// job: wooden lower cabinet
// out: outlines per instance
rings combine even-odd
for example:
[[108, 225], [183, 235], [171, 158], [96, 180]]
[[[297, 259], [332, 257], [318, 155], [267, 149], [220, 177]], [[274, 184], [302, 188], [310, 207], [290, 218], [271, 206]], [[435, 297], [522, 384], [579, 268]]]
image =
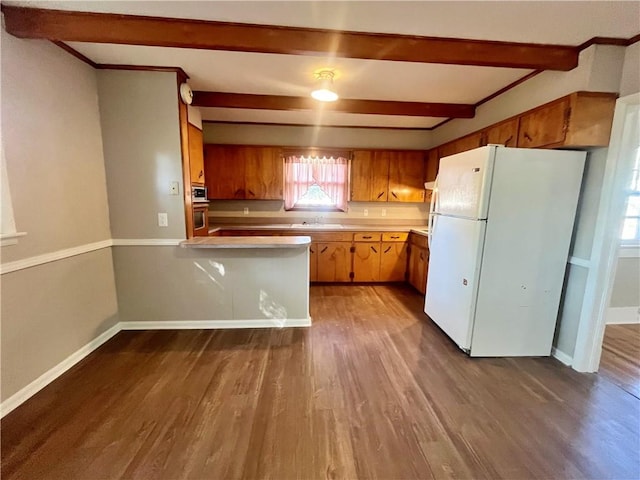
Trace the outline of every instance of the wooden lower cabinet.
[[322, 282], [350, 282], [351, 264], [351, 242], [327, 242], [327, 243], [317, 243], [317, 281]]
[[354, 243], [353, 254], [353, 281], [358, 282], [376, 282], [380, 281], [381, 247], [379, 242], [372, 243], [362, 242]]
[[310, 267], [309, 272], [310, 282], [314, 282], [318, 281], [318, 243], [312, 242], [309, 249]]
[[421, 293], [426, 293], [427, 278], [429, 258], [429, 251], [426, 237], [421, 235], [411, 234], [409, 239], [410, 247], [408, 265], [408, 275], [407, 275], [409, 283]]
[[380, 266], [379, 281], [384, 282], [400, 282], [406, 280], [407, 262], [407, 246], [406, 242], [382, 242], [380, 245]]

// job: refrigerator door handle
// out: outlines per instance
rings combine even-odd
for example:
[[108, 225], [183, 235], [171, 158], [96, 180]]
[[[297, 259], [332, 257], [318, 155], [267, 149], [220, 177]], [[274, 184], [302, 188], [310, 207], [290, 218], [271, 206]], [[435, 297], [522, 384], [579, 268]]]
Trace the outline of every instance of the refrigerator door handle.
[[437, 201], [438, 191], [437, 187], [438, 183], [438, 177], [437, 175], [434, 184], [433, 192], [431, 197], [428, 221], [428, 225], [427, 242], [430, 249], [431, 245], [431, 240], [433, 233], [433, 229], [435, 225], [434, 219], [435, 215], [434, 212], [437, 205]]

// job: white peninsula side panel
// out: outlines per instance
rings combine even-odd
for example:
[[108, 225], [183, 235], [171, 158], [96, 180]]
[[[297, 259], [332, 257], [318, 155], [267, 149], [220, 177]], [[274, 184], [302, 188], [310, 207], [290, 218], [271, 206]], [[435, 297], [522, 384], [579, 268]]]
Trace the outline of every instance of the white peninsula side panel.
[[309, 243], [296, 245], [244, 248], [216, 246], [212, 248], [187, 248], [172, 246], [121, 246], [114, 248], [114, 263], [116, 272], [120, 319], [125, 329], [194, 328], [244, 328], [309, 326], [311, 322], [309, 314]]

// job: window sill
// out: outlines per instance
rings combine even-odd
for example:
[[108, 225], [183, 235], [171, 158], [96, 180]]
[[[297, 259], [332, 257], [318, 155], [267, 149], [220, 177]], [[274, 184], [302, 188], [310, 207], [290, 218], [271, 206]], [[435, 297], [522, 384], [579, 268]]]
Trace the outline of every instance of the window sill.
[[26, 232], [16, 232], [12, 233], [0, 234], [0, 246], [3, 246], [14, 245], [18, 243], [18, 238], [26, 235]]
[[636, 244], [630, 244], [626, 245], [622, 244], [624, 245], [620, 245], [618, 256], [620, 258], [640, 258], [640, 245]]

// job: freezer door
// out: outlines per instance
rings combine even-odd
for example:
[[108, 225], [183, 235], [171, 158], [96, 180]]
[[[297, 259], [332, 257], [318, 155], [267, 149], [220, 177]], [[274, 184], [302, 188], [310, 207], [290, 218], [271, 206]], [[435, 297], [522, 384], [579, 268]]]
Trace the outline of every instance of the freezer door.
[[433, 235], [431, 244], [425, 304], [425, 313], [461, 348], [466, 350], [470, 349], [472, 326], [475, 310], [478, 283], [486, 225], [485, 221], [472, 220], [436, 215], [434, 219]]
[[496, 146], [487, 146], [442, 158], [440, 162], [437, 184], [437, 200], [435, 206], [435, 212], [440, 214], [475, 219], [486, 219]]

